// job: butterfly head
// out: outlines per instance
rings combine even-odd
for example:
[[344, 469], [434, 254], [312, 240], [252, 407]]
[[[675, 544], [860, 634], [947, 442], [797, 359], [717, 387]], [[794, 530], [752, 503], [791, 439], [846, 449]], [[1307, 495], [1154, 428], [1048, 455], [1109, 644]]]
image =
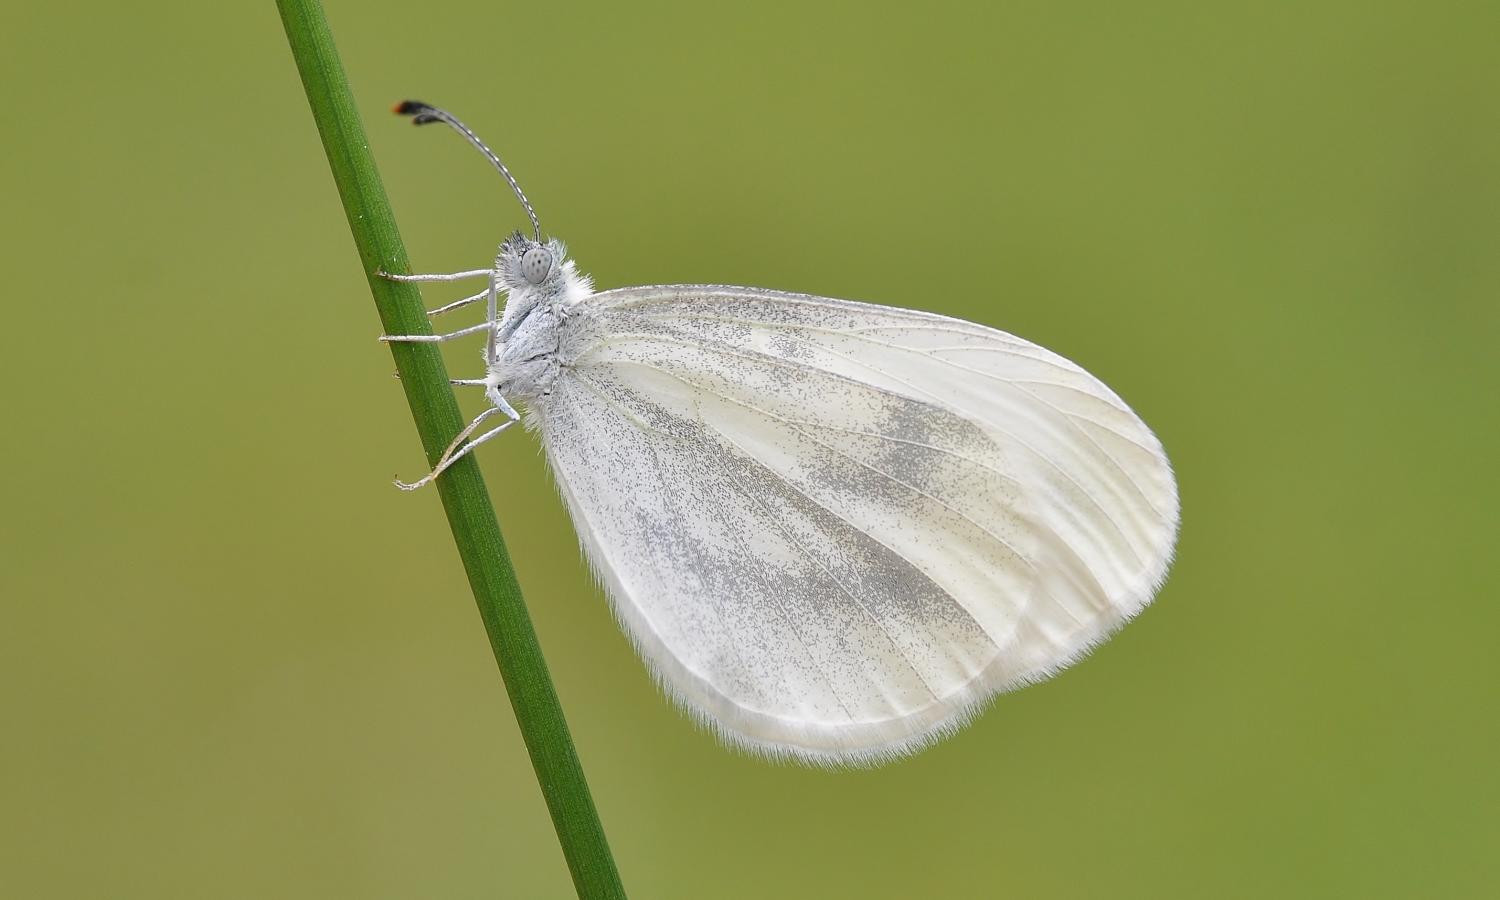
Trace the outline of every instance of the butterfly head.
[[539, 301], [560, 302], [568, 306], [593, 292], [591, 279], [578, 271], [573, 261], [568, 258], [565, 245], [554, 237], [539, 242], [517, 230], [501, 244], [495, 263], [498, 287], [507, 293], [510, 304], [525, 308]]
[[516, 231], [502, 243], [496, 258], [496, 268], [499, 273], [500, 287], [510, 292], [531, 292], [545, 295], [555, 293], [560, 287], [566, 255], [565, 246], [554, 238], [541, 243]]

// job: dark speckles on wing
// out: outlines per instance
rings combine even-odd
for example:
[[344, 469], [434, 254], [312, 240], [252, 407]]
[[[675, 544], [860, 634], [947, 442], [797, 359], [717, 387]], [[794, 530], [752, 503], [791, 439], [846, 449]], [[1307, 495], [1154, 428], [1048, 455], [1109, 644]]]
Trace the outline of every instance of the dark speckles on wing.
[[[643, 548], [636, 556], [607, 563], [640, 596], [673, 605], [663, 631], [681, 623], [688, 607], [695, 625], [663, 639], [711, 687], [749, 709], [768, 702], [766, 677], [785, 695], [818, 697], [819, 709], [847, 708], [850, 720], [898, 717], [931, 705], [980, 673], [1015, 626], [1008, 617], [991, 615], [982, 623], [954, 594], [975, 583], [1024, 595], [1031, 579], [1010, 510], [993, 502], [1011, 490], [992, 444], [975, 425], [944, 409], [810, 364], [819, 354], [794, 334], [767, 334], [741, 323], [702, 319], [683, 322], [626, 314], [613, 321], [608, 340], [580, 353], [572, 369], [572, 405], [550, 425], [553, 458], [617, 459], [607, 470], [567, 476], [592, 487], [574, 493], [612, 499], [613, 513], [594, 499], [585, 513], [610, 548]], [[751, 626], [762, 640], [751, 662], [737, 661], [720, 643], [741, 641]], [[932, 570], [939, 558], [953, 561], [948, 571]]]
[[627, 289], [595, 295], [575, 309], [561, 334], [561, 374], [540, 418], [550, 457], [592, 560], [605, 578], [627, 630], [676, 696], [739, 742], [826, 759], [862, 759], [909, 749], [954, 726], [984, 697], [1063, 666], [1141, 607], [1164, 570], [1176, 524], [1175, 483], [1153, 436], [1114, 394], [1076, 366], [1038, 346], [981, 326], [929, 314], [750, 289], [706, 286]]

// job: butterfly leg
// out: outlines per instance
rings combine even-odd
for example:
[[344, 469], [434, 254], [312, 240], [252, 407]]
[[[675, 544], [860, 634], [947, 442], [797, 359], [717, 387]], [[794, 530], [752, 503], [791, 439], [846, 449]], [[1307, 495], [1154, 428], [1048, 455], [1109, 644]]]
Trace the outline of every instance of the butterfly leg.
[[469, 335], [483, 332], [492, 328], [492, 324], [487, 321], [449, 333], [430, 335], [382, 335], [378, 340], [386, 342], [436, 343], [448, 341]]
[[[444, 452], [431, 472], [416, 482], [408, 483], [396, 479], [395, 486], [405, 491], [415, 490], [430, 483], [455, 462], [518, 422], [519, 417], [507, 402], [503, 408], [496, 406], [486, 410], [478, 416], [456, 436]], [[507, 415], [507, 421], [476, 438], [466, 441], [478, 428], [483, 422], [497, 414]]]
[[380, 277], [397, 282], [441, 282], [456, 281], [489, 276], [493, 274], [493, 269], [468, 270], [455, 273], [429, 274], [393, 274], [382, 270], [377, 271]]
[[494, 406], [503, 412], [512, 420], [519, 420], [519, 414], [499, 391], [497, 386], [486, 383], [485, 396]]
[[[487, 386], [488, 382], [484, 379], [461, 379], [449, 378], [448, 383], [452, 386], [468, 386], [466, 387], [478, 386], [482, 387]], [[392, 377], [399, 381], [401, 377], [400, 371], [392, 373]]]
[[455, 310], [462, 308], [478, 301], [486, 299], [489, 294], [487, 290], [464, 298], [434, 309], [430, 309], [426, 311], [429, 316], [437, 316]]

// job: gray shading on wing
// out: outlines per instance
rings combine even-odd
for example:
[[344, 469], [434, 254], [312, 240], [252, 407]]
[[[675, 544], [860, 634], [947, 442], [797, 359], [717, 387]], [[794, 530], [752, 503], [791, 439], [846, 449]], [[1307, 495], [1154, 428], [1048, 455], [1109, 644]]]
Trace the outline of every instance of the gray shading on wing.
[[745, 288], [680, 286], [604, 292], [581, 302], [563, 331], [561, 375], [533, 416], [584, 546], [628, 634], [669, 693], [732, 742], [765, 753], [827, 763], [874, 762], [918, 748], [962, 724], [990, 695], [1046, 676], [1079, 656], [1145, 606], [1164, 574], [1178, 523], [1175, 484], [1157, 439], [1115, 394], [1075, 365], [1027, 341], [971, 323], [899, 309]]

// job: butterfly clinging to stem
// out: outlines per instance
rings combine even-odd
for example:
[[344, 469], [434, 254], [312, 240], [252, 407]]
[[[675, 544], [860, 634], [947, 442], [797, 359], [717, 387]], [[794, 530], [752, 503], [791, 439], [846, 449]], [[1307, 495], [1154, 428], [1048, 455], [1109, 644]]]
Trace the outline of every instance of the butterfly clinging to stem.
[[486, 290], [431, 311], [435, 315], [485, 301], [485, 321], [447, 334], [382, 337], [388, 341], [438, 342], [483, 334], [486, 375], [455, 383], [482, 387], [491, 405], [458, 434], [428, 476], [400, 487], [413, 490], [522, 419], [538, 435], [587, 555], [627, 635], [668, 694], [733, 746], [820, 764], [869, 764], [910, 753], [959, 728], [993, 695], [1046, 678], [1081, 657], [1148, 604], [1164, 578], [1176, 539], [1179, 511], [1175, 480], [1159, 440], [1119, 396], [1080, 367], [1042, 347], [992, 328], [931, 313], [772, 290], [715, 285], [632, 287], [595, 292], [556, 239], [545, 239], [533, 207], [499, 157], [456, 117], [428, 104], [408, 100], [395, 108], [418, 124], [447, 123], [484, 154], [510, 184], [532, 226], [505, 239], [489, 267], [442, 275], [386, 275], [403, 282], [487, 281]]

